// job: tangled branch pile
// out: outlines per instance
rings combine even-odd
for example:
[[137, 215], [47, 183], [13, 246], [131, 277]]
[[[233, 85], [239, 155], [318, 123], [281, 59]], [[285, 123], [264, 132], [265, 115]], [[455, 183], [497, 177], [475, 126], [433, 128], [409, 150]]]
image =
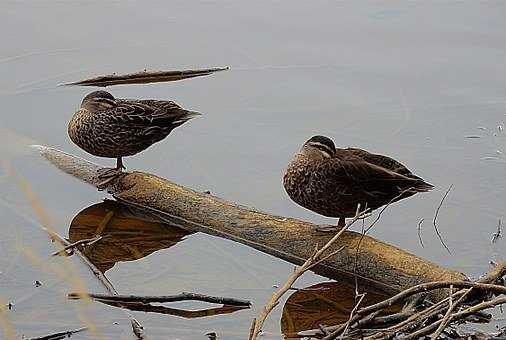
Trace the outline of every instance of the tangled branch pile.
[[[357, 305], [352, 312], [348, 321], [338, 325], [300, 332], [297, 334], [302, 337], [321, 338], [326, 340], [333, 339], [392, 339], [396, 338], [409, 339], [437, 338], [456, 339], [462, 339], [465, 335], [457, 326], [466, 323], [485, 323], [491, 321], [492, 316], [483, 311], [506, 303], [506, 288], [503, 278], [506, 274], [506, 260], [495, 266], [491, 272], [474, 282], [464, 281], [443, 281], [426, 283], [415, 286], [379, 303], [361, 308]], [[429, 302], [427, 292], [437, 289], [447, 289], [448, 297], [436, 303]], [[492, 339], [506, 339], [506, 327], [502, 327], [497, 334], [485, 335], [481, 338]], [[405, 302], [404, 308], [399, 312], [393, 314], [384, 312], [389, 306]]]

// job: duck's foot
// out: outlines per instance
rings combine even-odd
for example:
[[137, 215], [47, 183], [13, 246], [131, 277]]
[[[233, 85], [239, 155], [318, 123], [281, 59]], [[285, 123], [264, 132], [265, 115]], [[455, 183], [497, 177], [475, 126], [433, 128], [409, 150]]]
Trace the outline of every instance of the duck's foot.
[[331, 232], [335, 232], [341, 229], [341, 227], [336, 225], [326, 224], [320, 224], [322, 225], [318, 225], [315, 229], [319, 232], [324, 232], [328, 233]]
[[345, 219], [344, 217], [340, 217], [338, 220], [338, 221], [337, 225], [332, 225], [326, 224], [318, 225], [316, 228], [317, 231], [324, 232], [334, 232], [338, 231], [344, 227], [345, 227]]
[[98, 170], [97, 171], [98, 179], [102, 181], [97, 184], [97, 188], [100, 190], [103, 190], [107, 188], [111, 182], [115, 180], [123, 173], [121, 167], [120, 169], [114, 168], [102, 168]]

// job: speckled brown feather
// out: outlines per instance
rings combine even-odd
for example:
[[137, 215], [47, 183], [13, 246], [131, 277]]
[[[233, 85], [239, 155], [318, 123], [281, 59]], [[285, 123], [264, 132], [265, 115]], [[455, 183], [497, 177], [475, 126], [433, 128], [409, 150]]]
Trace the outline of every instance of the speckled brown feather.
[[[392, 201], [397, 201], [419, 192], [429, 191], [432, 186], [413, 174], [403, 165], [390, 157], [370, 153], [364, 150], [354, 148], [342, 149], [335, 148], [335, 154], [329, 158], [321, 156], [317, 151], [304, 151], [296, 155], [289, 165], [284, 175], [283, 181], [285, 189], [290, 197], [297, 203], [306, 208], [328, 217], [351, 217], [355, 215], [357, 206], [360, 202], [362, 208], [366, 206], [372, 211]], [[402, 191], [413, 188], [405, 192], [401, 195]]]
[[[104, 91], [96, 91], [87, 96], [83, 101], [81, 107], [74, 115], [68, 125], [68, 133], [72, 141], [87, 152], [96, 156], [115, 158], [134, 155], [140, 152], [169, 135], [172, 130], [199, 114], [196, 112], [185, 110], [172, 101], [122, 99], [115, 99], [108, 93]], [[99, 98], [95, 101], [94, 93]]]

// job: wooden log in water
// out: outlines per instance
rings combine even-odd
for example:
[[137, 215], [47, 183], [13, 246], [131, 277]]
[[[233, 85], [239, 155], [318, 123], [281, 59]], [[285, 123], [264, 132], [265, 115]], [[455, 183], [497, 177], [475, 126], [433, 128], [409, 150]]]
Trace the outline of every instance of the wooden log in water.
[[[151, 174], [137, 171], [123, 174], [106, 189], [117, 199], [135, 207], [155, 218], [190, 231], [202, 232], [235, 241], [298, 265], [302, 264], [314, 251], [315, 247], [323, 245], [334, 235], [317, 231], [314, 224], [296, 219], [277, 216], [248, 207], [242, 206], [205, 193], [198, 192]], [[399, 248], [368, 236], [363, 236], [359, 233], [348, 231], [328, 250], [333, 252], [343, 246], [344, 250], [315, 267], [314, 272], [333, 279], [354, 283], [355, 275], [366, 289], [389, 294], [393, 294], [417, 284], [425, 282], [447, 280], [466, 280], [466, 275], [442, 267], [411, 254]], [[97, 171], [101, 166], [50, 147], [35, 146], [42, 155], [61, 170], [96, 187], [100, 181], [97, 177]], [[445, 296], [443, 291], [434, 291], [431, 297], [435, 300]], [[356, 251], [360, 241], [360, 249]]]

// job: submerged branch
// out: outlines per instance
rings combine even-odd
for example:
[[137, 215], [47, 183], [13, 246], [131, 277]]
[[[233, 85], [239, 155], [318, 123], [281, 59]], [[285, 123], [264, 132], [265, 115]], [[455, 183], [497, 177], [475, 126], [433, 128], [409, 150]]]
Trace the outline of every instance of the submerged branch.
[[99, 76], [75, 82], [60, 84], [63, 86], [92, 86], [105, 87], [113, 85], [136, 84], [176, 81], [195, 77], [206, 76], [218, 72], [228, 70], [230, 67], [222, 67], [220, 68], [213, 68], [192, 70], [170, 71], [149, 71], [145, 70], [140, 72], [120, 75], [114, 74]]
[[225, 297], [218, 297], [195, 293], [182, 292], [181, 294], [164, 296], [146, 296], [124, 295], [110, 295], [86, 293], [85, 294], [79, 293], [68, 293], [68, 299], [80, 299], [84, 296], [87, 296], [93, 299], [103, 301], [110, 301], [120, 303], [150, 303], [154, 302], [163, 303], [167, 302], [188, 301], [190, 300], [234, 306], [251, 306], [251, 301]]
[[63, 331], [55, 333], [54, 333], [40, 337], [30, 338], [26, 340], [58, 340], [68, 338], [70, 338], [72, 334], [74, 334], [79, 333], [88, 329], [87, 327], [83, 327], [78, 329]]
[[[506, 287], [502, 285], [502, 278], [506, 273], [506, 261], [503, 261], [489, 273], [475, 282], [465, 281], [443, 281], [426, 283], [409, 288], [394, 296], [372, 305], [356, 310], [348, 322], [333, 326], [299, 332], [301, 336], [306, 335], [319, 336], [326, 340], [341, 338], [357, 338], [354, 334], [359, 334], [366, 339], [378, 339], [389, 338], [396, 334], [403, 334], [404, 339], [417, 339], [423, 336], [432, 334], [434, 340], [450, 326], [462, 321], [489, 322], [492, 317], [482, 311], [506, 303]], [[449, 296], [435, 304], [425, 300], [427, 293], [434, 289], [442, 288], [450, 288]], [[391, 306], [412, 299], [403, 311], [392, 314], [386, 312]], [[343, 331], [349, 327], [352, 331], [345, 335]], [[452, 288], [461, 288], [454, 292]], [[377, 315], [382, 312], [382, 316]], [[492, 298], [495, 295], [499, 297]]]

